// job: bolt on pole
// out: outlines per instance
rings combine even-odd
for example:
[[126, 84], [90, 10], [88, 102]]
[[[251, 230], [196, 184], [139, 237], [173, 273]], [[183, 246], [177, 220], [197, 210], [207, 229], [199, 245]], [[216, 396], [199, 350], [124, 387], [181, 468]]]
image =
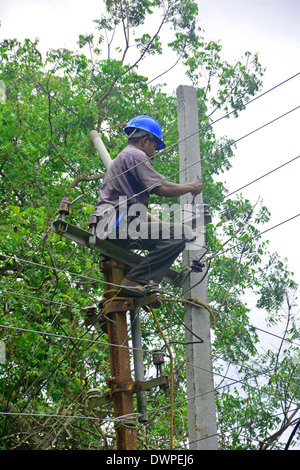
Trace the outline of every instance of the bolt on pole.
[[[190, 304], [185, 304], [185, 312], [184, 321], [187, 326], [186, 333], [186, 350], [186, 363], [189, 443], [190, 450], [217, 450], [218, 446], [217, 437], [215, 398], [212, 368], [210, 329], [210, 314], [204, 307], [199, 308]], [[197, 93], [194, 87], [181, 85], [177, 89], [177, 104], [180, 164], [180, 183], [190, 182], [201, 176], [201, 163]], [[205, 264], [205, 231], [203, 198], [201, 193], [194, 198], [196, 204], [200, 205], [200, 230], [194, 246], [187, 246], [183, 253], [183, 268], [191, 267], [194, 259], [201, 259]], [[188, 290], [186, 297], [198, 298], [202, 302], [208, 303], [207, 277], [195, 287], [203, 273], [191, 273], [184, 285], [184, 291]], [[180, 197], [180, 201], [182, 208], [186, 204], [191, 204], [192, 196], [188, 194]], [[199, 336], [204, 343], [198, 341]], [[197, 336], [190, 333], [194, 332]]]

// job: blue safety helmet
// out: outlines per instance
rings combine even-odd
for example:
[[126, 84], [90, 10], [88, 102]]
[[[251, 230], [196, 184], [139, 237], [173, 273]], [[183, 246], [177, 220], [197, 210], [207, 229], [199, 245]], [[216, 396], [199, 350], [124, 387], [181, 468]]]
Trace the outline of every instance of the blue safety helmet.
[[[166, 146], [162, 139], [162, 130], [160, 124], [153, 118], [149, 116], [145, 115], [139, 115], [130, 120], [130, 121], [124, 129], [125, 132], [129, 137], [135, 130], [144, 131], [152, 135], [159, 143], [159, 144], [156, 150], [163, 150]], [[134, 137], [134, 135], [131, 136]]]

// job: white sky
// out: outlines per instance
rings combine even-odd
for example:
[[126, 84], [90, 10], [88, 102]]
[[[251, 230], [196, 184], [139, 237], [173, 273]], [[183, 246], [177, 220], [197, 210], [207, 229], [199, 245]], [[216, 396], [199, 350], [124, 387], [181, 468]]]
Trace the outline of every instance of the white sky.
[[[205, 31], [205, 38], [215, 40], [221, 40], [223, 47], [222, 57], [230, 62], [241, 57], [245, 51], [258, 52], [262, 65], [268, 68], [264, 79], [264, 92], [300, 71], [300, 0], [214, 0], [198, 0], [199, 8], [199, 24]], [[104, 3], [100, 0], [0, 0], [0, 40], [15, 37], [20, 40], [27, 37], [40, 39], [40, 49], [65, 47], [76, 50], [78, 35], [94, 32], [93, 19], [100, 18]], [[300, 109], [240, 142], [237, 147], [232, 170], [224, 175], [228, 190], [232, 191], [300, 154], [299, 135]], [[300, 75], [266, 96], [249, 105], [238, 119], [223, 120], [215, 125], [215, 131], [218, 136], [226, 135], [231, 138], [236, 139], [288, 111], [300, 105]], [[268, 228], [299, 214], [299, 191], [300, 159], [242, 191], [254, 204], [260, 195], [272, 215]], [[273, 250], [289, 259], [289, 266], [296, 274], [295, 279], [300, 284], [300, 255], [298, 245], [300, 230], [300, 216], [292, 221], [268, 233], [265, 237], [271, 240]], [[171, 92], [181, 84], [189, 84], [181, 68], [177, 68], [161, 79], [168, 84]], [[156, 71], [146, 61], [139, 71], [151, 79], [160, 69], [157, 61]], [[166, 62], [167, 58], [163, 56], [162, 61]], [[215, 114], [215, 119], [222, 116]]]

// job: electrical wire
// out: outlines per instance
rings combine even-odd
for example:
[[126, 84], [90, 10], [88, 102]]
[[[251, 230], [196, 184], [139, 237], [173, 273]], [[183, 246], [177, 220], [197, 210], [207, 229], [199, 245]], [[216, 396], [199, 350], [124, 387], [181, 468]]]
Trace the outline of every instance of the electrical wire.
[[[197, 442], [203, 441], [212, 437], [218, 436], [221, 434], [218, 432], [192, 441], [189, 441], [189, 446], [190, 444], [194, 444]], [[234, 427], [226, 429], [226, 432], [230, 432], [238, 430], [237, 429], [237, 427]], [[277, 417], [283, 415], [285, 415], [285, 412], [282, 412], [272, 415], [272, 417]], [[260, 444], [261, 444], [261, 440], [260, 440], [251, 436], [251, 438], [258, 442]], [[296, 410], [292, 410], [290, 411], [294, 411]], [[179, 447], [180, 446], [176, 447], [179, 448]]]
[[[133, 350], [142, 351], [151, 354], [151, 350], [135, 348], [130, 346], [118, 345], [113, 344], [106, 341], [100, 341], [97, 339], [90, 339], [86, 338], [60, 334], [56, 333], [52, 333], [44, 330], [38, 330], [30, 329], [22, 327], [23, 328], [9, 325], [0, 324], [0, 328], [7, 329], [24, 332], [33, 333], [40, 335], [74, 340], [78, 341], [82, 341], [99, 344], [107, 346], [113, 346]], [[254, 324], [250, 326], [255, 329], [271, 336], [289, 343], [298, 347], [300, 347], [300, 344], [293, 340], [288, 339], [276, 334], [255, 326]], [[180, 303], [180, 299], [172, 299], [172, 302], [176, 303], [176, 302]], [[196, 303], [194, 303], [195, 308], [200, 306]], [[188, 302], [193, 305], [193, 300]], [[185, 327], [184, 323], [181, 324]], [[179, 316], [177, 320], [180, 320]], [[202, 339], [200, 342], [203, 343]]]
[[[27, 398], [24, 404], [23, 402], [22, 404], [21, 412], [22, 414], [30, 402], [34, 399], [37, 394], [42, 388], [44, 386], [45, 386], [57, 371], [61, 365], [72, 353], [76, 348], [77, 350], [76, 344], [72, 341], [73, 346], [68, 353], [65, 354], [63, 358], [59, 361], [54, 369], [50, 374], [50, 375], [42, 379], [39, 377], [27, 388], [25, 393]], [[12, 420], [9, 424], [5, 423], [3, 431], [1, 435], [2, 437], [6, 431], [12, 426], [16, 419], [16, 418]], [[30, 398], [29, 391], [35, 386], [36, 382], [40, 382], [38, 390], [34, 389], [34, 393]], [[47, 365], [46, 369], [48, 372], [48, 367]], [[102, 337], [103, 333], [101, 333]]]
[[[239, 138], [222, 147], [225, 148], [231, 146], [245, 138], [260, 130], [269, 125], [286, 116], [292, 112], [300, 108], [300, 105], [294, 108], [263, 125], [258, 128]], [[206, 128], [213, 125], [223, 118], [227, 117], [235, 111], [234, 109], [233, 111], [227, 114], [214, 122], [207, 125], [203, 128], [199, 128], [197, 131], [182, 139], [177, 141], [177, 143], [164, 150], [157, 153], [157, 155], [161, 153], [165, 153], [171, 150], [180, 143], [200, 132]], [[270, 92], [274, 90], [283, 84], [296, 77], [300, 74], [300, 72], [285, 80], [284, 81], [268, 90], [259, 96], [248, 102], [247, 104], [249, 104], [265, 95]], [[142, 161], [126, 170], [111, 178], [105, 182], [108, 183], [132, 170], [138, 166], [149, 160], [147, 157], [144, 161]], [[149, 191], [157, 185], [151, 185], [140, 192], [128, 198], [126, 202], [138, 196], [147, 191]], [[196, 162], [171, 175], [169, 178], [172, 178], [178, 175], [178, 174], [195, 165], [199, 163]], [[202, 161], [216, 154], [217, 151], [206, 157], [202, 158]], [[124, 203], [120, 203], [115, 207], [121, 207]], [[246, 106], [243, 103], [241, 106], [242, 107]], [[166, 182], [166, 179], [162, 180]], [[115, 208], [111, 209], [115, 211]]]
[[[241, 103], [240, 107], [244, 107], [262, 97], [272, 91], [276, 89], [280, 86], [286, 83], [296, 77], [300, 74], [300, 72], [299, 72], [290, 77], [278, 84], [256, 97], [246, 103]], [[211, 126], [225, 117], [227, 117], [231, 114], [235, 112], [237, 110], [232, 111], [214, 122], [209, 124], [210, 125], [205, 126], [205, 128]], [[201, 127], [198, 131], [185, 138], [184, 140], [199, 132], [204, 129], [202, 128]], [[170, 149], [166, 149], [163, 151], [167, 151], [175, 147], [174, 146], [174, 145], [169, 148]], [[182, 141], [178, 141], [176, 145]], [[260, 128], [265, 127], [264, 125]], [[275, 120], [276, 120], [280, 118], [276, 118]], [[237, 139], [240, 140], [242, 139]]]
[[231, 247], [216, 254], [210, 256], [209, 260], [213, 260], [213, 259], [226, 253], [238, 247], [242, 246], [247, 245], [248, 242], [261, 236], [272, 230], [273, 230], [293, 220], [300, 216], [300, 213], [297, 214], [271, 227], [265, 230], [260, 232], [257, 234], [250, 237], [246, 240], [242, 242], [240, 242]]
[[[298, 156], [294, 158], [274, 169], [265, 174], [251, 182], [239, 189], [242, 189], [247, 186], [273, 172], [294, 161], [300, 157]], [[20, 259], [13, 255], [10, 256], [5, 254], [8, 258], [10, 258], [15, 259], [21, 262], [27, 263], [31, 263], [28, 260]], [[88, 279], [95, 282], [104, 282], [103, 280], [91, 278], [84, 276], [87, 280]], [[68, 272], [68, 275], [71, 272], [52, 267], [53, 271], [54, 269], [61, 272]], [[33, 264], [40, 267], [47, 267], [47, 266], [37, 263], [31, 262]], [[79, 277], [83, 277], [83, 276], [75, 273], [71, 273], [71, 274], [75, 275]], [[282, 221], [280, 225], [292, 219], [289, 219], [289, 220], [283, 222]], [[261, 232], [261, 233], [256, 236], [258, 236], [266, 232]], [[275, 228], [278, 226], [276, 226], [269, 229], [267, 230], [272, 230], [270, 229]], [[234, 192], [239, 191], [238, 189]], [[228, 197], [229, 195], [228, 195], [224, 197]], [[47, 237], [47, 234], [44, 236]], [[217, 256], [216, 254], [214, 257]]]
[[[212, 208], [224, 203], [225, 199], [226, 199], [236, 193], [246, 188], [260, 180], [266, 177], [284, 167], [300, 158], [300, 155], [297, 156], [274, 168], [263, 174], [239, 188], [227, 194], [221, 199], [217, 201], [212, 204], [209, 204], [209, 208]], [[173, 212], [173, 216], [174, 216], [178, 213], [182, 212], [181, 208], [180, 210], [176, 211]], [[191, 219], [187, 219], [182, 221], [183, 224], [188, 223]], [[203, 208], [201, 212], [201, 210], [199, 211], [199, 215], [203, 212]], [[191, 211], [192, 214], [194, 214], [194, 211]], [[188, 213], [188, 211], [185, 212]]]
[[[212, 388], [212, 389], [195, 394], [193, 396], [184, 398], [176, 401], [173, 405], [177, 405], [181, 406], [183, 404], [195, 399], [200, 398], [208, 394], [218, 392], [222, 389], [226, 389], [237, 384], [242, 384], [253, 378], [256, 378], [260, 376], [265, 374], [265, 371], [260, 371], [262, 370], [257, 371], [251, 376], [242, 379], [230, 378], [224, 375], [202, 367], [198, 365], [196, 365], [197, 368], [211, 374], [214, 374], [221, 377], [224, 377], [231, 381], [232, 383], [224, 385], [218, 388]], [[157, 412], [158, 411], [163, 412], [169, 410], [169, 405], [165, 405], [162, 407], [153, 411]], [[253, 386], [249, 384], [248, 385], [249, 388], [255, 391], [259, 390], [258, 387]], [[299, 409], [298, 404], [294, 403], [297, 407], [296, 410]], [[195, 364], [190, 363], [191, 366], [195, 367]], [[286, 366], [282, 365], [283, 369]], [[274, 395], [272, 392], [272, 398]]]
[[[273, 229], [283, 224], [284, 223], [288, 222], [296, 217], [298, 217], [300, 214], [298, 214], [298, 215], [287, 220], [273, 227], [268, 229], [260, 234], [257, 235], [250, 238], [255, 238], [262, 234], [267, 232], [273, 228]], [[212, 259], [216, 257], [217, 255], [219, 256], [225, 252], [226, 252], [235, 248], [241, 245], [241, 242], [233, 247], [229, 248], [223, 252], [218, 254], [211, 257], [210, 256], [209, 263], [210, 263]], [[188, 329], [188, 328], [182, 321], [175, 312], [174, 307], [173, 305], [173, 312], [174, 314], [181, 323]], [[199, 338], [200, 337], [193, 332], [191, 331], [189, 332], [196, 336], [197, 340], [201, 342], [204, 341]], [[203, 279], [203, 278], [199, 281], [198, 281], [196, 285], [198, 285], [200, 281], [201, 283]], [[248, 240], [242, 243], [242, 244], [246, 244], [249, 240], [248, 238]], [[193, 286], [188, 290], [190, 290], [195, 286]], [[177, 293], [177, 295], [175, 297], [179, 298]]]
[[[52, 373], [48, 376], [46, 380], [40, 381], [40, 385], [39, 389], [41, 389], [50, 379], [56, 372], [60, 366], [71, 353], [75, 349], [81, 352], [85, 351], [92, 346], [89, 344], [84, 348], [78, 348], [77, 344], [70, 338], [73, 346], [70, 350], [57, 365]], [[61, 329], [66, 333], [64, 329], [56, 317], [53, 317], [51, 307], [51, 303], [56, 292], [58, 284], [58, 277], [55, 268], [54, 262], [49, 248], [47, 242], [47, 237], [45, 241], [48, 251], [51, 260], [53, 264], [54, 271], [56, 278], [56, 283], [54, 291], [49, 305], [50, 313], [55, 323], [57, 323]], [[23, 406], [22, 412], [34, 397], [34, 396], [30, 397], [29, 395], [26, 402]], [[4, 429], [2, 435], [10, 428], [15, 420], [13, 420], [9, 425], [5, 424]], [[83, 335], [84, 336], [89, 332], [94, 325], [90, 325], [90, 326], [87, 330]], [[30, 389], [34, 386], [35, 382], [33, 382], [30, 387], [26, 391], [27, 396]], [[103, 332], [98, 335], [99, 339], [103, 334]]]
[[[291, 162], [291, 161], [295, 161], [294, 160], [299, 157], [297, 157], [294, 159], [289, 161], [277, 168], [278, 169]], [[275, 121], [281, 117], [282, 117], [290, 113], [288, 112], [278, 118], [275, 119], [270, 122], [271, 123], [275, 122]], [[299, 108], [299, 106], [290, 111], [291, 112]], [[251, 134], [256, 131], [252, 131], [252, 132], [246, 135], [246, 136], [251, 135]], [[198, 285], [204, 279], [202, 279], [195, 285]], [[264, 125], [257, 129], [260, 129], [266, 126], [267, 125]], [[263, 232], [261, 233], [264, 233], [271, 229], [269, 229]], [[276, 170], [272, 170], [272, 171], [267, 174], [269, 174]], [[282, 222], [283, 223], [287, 222], [289, 220]], [[206, 275], [208, 271], [207, 269], [206, 273]], [[247, 240], [247, 241], [248, 242], [250, 239]], [[242, 138], [238, 139], [239, 140]], [[251, 237], [254, 238], [256, 237]], [[266, 176], [265, 174], [264, 176]], [[255, 181], [257, 181], [256, 179]], [[259, 236], [258, 234], [257, 236]], [[194, 285], [193, 287], [195, 287]]]
[[[234, 191], [224, 196], [224, 199], [227, 198], [251, 185], [264, 178], [275, 172], [291, 163], [296, 161], [299, 157], [300, 159], [300, 155], [297, 156], [291, 159], [262, 175], [258, 177], [250, 182], [246, 184]], [[219, 204], [221, 202], [220, 200]]]
[[[265, 234], [270, 231], [275, 229], [299, 217], [300, 213], [299, 213], [273, 226], [272, 226], [265, 230], [260, 232], [257, 234], [250, 237], [246, 240], [238, 243], [231, 247], [227, 249], [210, 256], [207, 261], [209, 261], [230, 251], [238, 247], [246, 245], [250, 241], [259, 237]], [[4, 254], [9, 258], [12, 258], [24, 263], [28, 263], [31, 264], [48, 269], [55, 269], [52, 267], [47, 266], [49, 265], [44, 265], [26, 260], [17, 258], [13, 255], [8, 255]], [[69, 271], [59, 270], [59, 268], [54, 268], [63, 272], [74, 275], [78, 277], [84, 277], [84, 278], [95, 282], [99, 282], [104, 283], [104, 280], [83, 276], [77, 273], [73, 273]], [[112, 283], [107, 283], [113, 287], [120, 287], [122, 286]], [[180, 275], [180, 273], [177, 274]]]
[[0, 411], [0, 415], [9, 416], [22, 416], [37, 417], [57, 418], [78, 419], [82, 419], [99, 421], [108, 422], [115, 422], [120, 421], [127, 420], [132, 417], [139, 416], [139, 413], [135, 413], [127, 414], [113, 418], [106, 418], [90, 416], [80, 415], [57, 414], [37, 413], [14, 412], [8, 412]]

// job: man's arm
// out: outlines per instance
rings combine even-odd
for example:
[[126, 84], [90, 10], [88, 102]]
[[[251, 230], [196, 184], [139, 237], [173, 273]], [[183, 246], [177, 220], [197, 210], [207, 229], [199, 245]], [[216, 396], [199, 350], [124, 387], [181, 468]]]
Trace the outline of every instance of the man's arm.
[[188, 193], [197, 194], [201, 193], [203, 188], [203, 184], [201, 180], [198, 179], [192, 182], [184, 184], [178, 184], [167, 181], [158, 187], [154, 188], [153, 192], [157, 195], [163, 197], [169, 197], [171, 198], [180, 196]]

